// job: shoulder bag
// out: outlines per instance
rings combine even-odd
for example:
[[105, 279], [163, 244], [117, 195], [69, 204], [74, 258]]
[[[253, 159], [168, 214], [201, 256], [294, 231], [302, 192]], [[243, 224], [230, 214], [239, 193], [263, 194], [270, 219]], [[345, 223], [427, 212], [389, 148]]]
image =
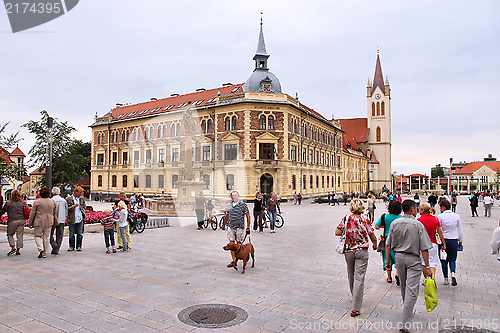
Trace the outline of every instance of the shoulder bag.
[[25, 204], [23, 205], [24, 215], [25, 219], [29, 219], [30, 214], [30, 210], [28, 206]]
[[385, 212], [381, 217], [381, 229], [383, 226], [384, 230], [382, 233], [381, 238], [377, 247], [377, 252], [381, 252], [385, 251], [385, 239], [384, 235], [385, 233]]
[[346, 216], [344, 216], [343, 221], [343, 231], [341, 236], [335, 249], [336, 252], [340, 254], [344, 254], [345, 252], [346, 233]]
[[[437, 229], [435, 235], [436, 243], [436, 244], [441, 245], [443, 243], [437, 231]], [[438, 219], [439, 218], [435, 217], [436, 221], [436, 229], [437, 227], [437, 225]]]

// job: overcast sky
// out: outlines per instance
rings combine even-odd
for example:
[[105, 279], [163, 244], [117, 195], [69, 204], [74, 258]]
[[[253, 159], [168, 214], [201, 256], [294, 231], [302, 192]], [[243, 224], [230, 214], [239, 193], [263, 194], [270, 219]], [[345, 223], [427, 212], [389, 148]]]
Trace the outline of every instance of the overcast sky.
[[456, 161], [480, 161], [489, 153], [500, 159], [500, 108], [500, 1], [315, 1], [238, 1], [84, 0], [62, 17], [27, 31], [13, 34], [5, 10], [0, 9], [0, 43], [3, 47], [0, 62], [0, 124], [11, 121], [6, 133], [19, 131], [24, 140], [18, 145], [27, 154], [35, 139], [20, 125], [31, 119], [40, 119], [40, 110], [45, 109], [52, 116], [77, 128], [76, 138], [90, 142], [92, 124], [95, 114], [103, 115], [118, 103], [136, 103], [168, 96], [173, 93], [189, 93], [200, 87], [215, 88], [226, 82], [244, 83], [254, 68], [253, 58], [257, 43], [261, 10], [263, 14], [266, 47], [270, 56], [268, 67], [279, 78], [284, 93], [294, 96], [298, 92], [301, 102], [327, 117], [344, 118], [367, 117], [366, 86], [368, 79], [373, 80], [377, 50], [379, 46], [384, 78], [388, 76], [392, 91], [392, 155], [393, 171], [406, 174], [416, 172], [430, 174], [430, 167], [440, 163], [448, 166], [450, 156]]

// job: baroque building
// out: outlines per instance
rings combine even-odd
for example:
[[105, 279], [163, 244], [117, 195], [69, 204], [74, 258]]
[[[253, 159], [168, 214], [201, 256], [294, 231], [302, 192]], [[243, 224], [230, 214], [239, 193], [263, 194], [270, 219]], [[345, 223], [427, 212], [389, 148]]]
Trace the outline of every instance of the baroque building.
[[[270, 56], [267, 52], [261, 23], [256, 53], [254, 57], [255, 67], [249, 79], [243, 84], [226, 84], [214, 89], [199, 89], [190, 94], [176, 95], [161, 99], [154, 98], [147, 102], [130, 105], [118, 105], [104, 116], [96, 117], [92, 126], [92, 160], [91, 191], [94, 195], [100, 192], [113, 197], [122, 191], [147, 195], [170, 194], [177, 198], [177, 183], [185, 177], [186, 164], [194, 174], [193, 181], [204, 182], [204, 196], [226, 197], [232, 190], [238, 190], [243, 199], [252, 199], [258, 189], [265, 193], [279, 192], [283, 199], [291, 199], [295, 191], [306, 197], [325, 195], [330, 191], [342, 192], [345, 175], [342, 166], [342, 137], [344, 133], [339, 122], [328, 120], [319, 113], [283, 92], [278, 77], [269, 71], [268, 60]], [[195, 126], [186, 133], [184, 118], [186, 111], [192, 115]]]

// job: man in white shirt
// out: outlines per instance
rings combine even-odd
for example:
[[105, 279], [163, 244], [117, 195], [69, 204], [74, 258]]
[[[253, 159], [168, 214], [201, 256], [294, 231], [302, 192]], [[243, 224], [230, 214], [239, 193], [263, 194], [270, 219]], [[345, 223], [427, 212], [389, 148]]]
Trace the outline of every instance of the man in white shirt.
[[493, 201], [490, 194], [489, 189], [485, 194], [483, 200], [484, 207], [485, 211], [485, 217], [491, 217], [491, 209]]
[[[76, 250], [81, 251], [83, 235], [83, 227], [85, 216], [86, 208], [86, 204], [83, 195], [83, 190], [81, 187], [77, 186], [74, 191], [73, 195], [69, 194], [66, 199], [68, 206], [68, 213], [67, 220], [69, 227], [69, 247], [68, 251], [73, 251], [76, 245]], [[75, 242], [75, 235], [76, 237], [76, 244]]]
[[[56, 204], [56, 213], [58, 218], [59, 226], [52, 226], [50, 238], [50, 243], [52, 247], [51, 254], [56, 255], [59, 253], [60, 248], [62, 244], [64, 233], [64, 228], [66, 220], [68, 213], [68, 206], [67, 201], [60, 196], [60, 190], [57, 186], [52, 189], [53, 198], [52, 199]], [[56, 234], [54, 240], [54, 233]]]

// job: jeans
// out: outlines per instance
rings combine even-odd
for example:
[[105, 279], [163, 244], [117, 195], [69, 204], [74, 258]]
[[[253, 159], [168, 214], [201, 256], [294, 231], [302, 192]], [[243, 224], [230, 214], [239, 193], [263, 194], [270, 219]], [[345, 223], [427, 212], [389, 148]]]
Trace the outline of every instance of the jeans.
[[[50, 236], [50, 243], [52, 247], [52, 254], [57, 254], [59, 251], [62, 244], [64, 233], [64, 223], [61, 223], [57, 226], [52, 226]], [[54, 232], [55, 234], [55, 239], [54, 236]]]
[[115, 246], [114, 233], [114, 229], [107, 229], [105, 230], [104, 231], [104, 236], [106, 248], [109, 248], [110, 246], [110, 245], [114, 247]]
[[491, 217], [491, 206], [493, 205], [489, 204], [484, 204], [485, 214], [485, 216], [490, 217]]
[[[458, 239], [445, 239], [446, 245], [446, 251], [447, 257], [446, 261], [441, 260], [442, 271], [443, 271], [444, 278], [448, 278], [448, 266], [449, 264], [450, 271], [453, 273], [457, 272], [456, 271], [456, 263], [458, 248]], [[441, 250], [441, 246], [439, 246], [439, 250]]]
[[73, 249], [75, 248], [75, 235], [76, 237], [76, 248], [80, 248], [82, 247], [83, 232], [83, 222], [79, 222], [81, 223], [69, 224], [69, 246], [72, 250]]
[[472, 216], [473, 218], [474, 216], [478, 217], [477, 208], [477, 206], [471, 206], [471, 210]]
[[127, 226], [125, 227], [119, 227], [119, 233], [120, 231], [121, 238], [123, 242], [123, 251], [127, 251], [128, 249], [128, 244], [125, 232], [126, 232], [126, 230]]
[[273, 231], [275, 228], [275, 224], [277, 212], [276, 211], [272, 212], [274, 211], [269, 211], [270, 225], [270, 229]]

